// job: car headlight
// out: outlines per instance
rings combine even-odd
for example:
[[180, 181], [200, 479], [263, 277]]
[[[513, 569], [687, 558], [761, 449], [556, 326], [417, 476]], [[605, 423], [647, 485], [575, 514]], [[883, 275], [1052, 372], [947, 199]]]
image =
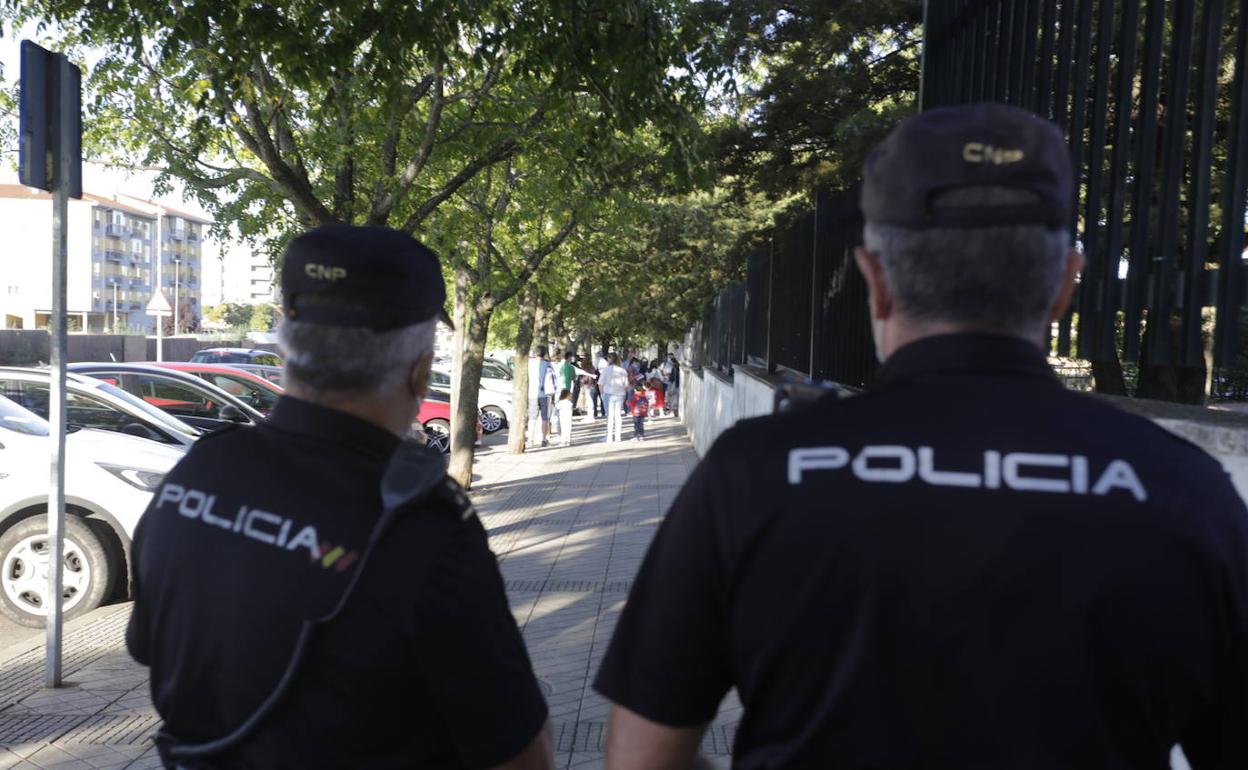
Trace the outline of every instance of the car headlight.
[[102, 463], [97, 463], [97, 465], [132, 486], [146, 492], [154, 492], [164, 478], [165, 473], [125, 466], [120, 466]]

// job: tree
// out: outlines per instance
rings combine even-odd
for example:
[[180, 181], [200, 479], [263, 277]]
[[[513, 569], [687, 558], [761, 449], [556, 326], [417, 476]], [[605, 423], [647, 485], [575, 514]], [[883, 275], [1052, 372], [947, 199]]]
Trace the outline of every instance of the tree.
[[826, 185], [841, 189], [858, 180], [865, 153], [901, 119], [916, 112], [922, 42], [922, 3], [917, 0], [873, 0], [869, 2], [830, 2], [823, 0], [716, 0], [700, 6], [709, 28], [719, 31], [714, 45], [719, 57], [738, 75], [729, 84], [723, 106], [733, 118], [720, 121], [721, 173], [734, 179], [740, 191], [763, 191], [777, 197]]
[[274, 320], [274, 309], [271, 305], [260, 303], [251, 307], [248, 322], [248, 328], [252, 331], [267, 332], [273, 328]]
[[[700, 42], [700, 29], [686, 13], [687, 0], [517, 0], [466, 0], [417, 4], [396, 0], [343, 0], [280, 8], [236, 0], [179, 5], [143, 0], [113, 6], [80, 0], [37, 0], [7, 9], [9, 19], [51, 18], [68, 30], [66, 43], [103, 49], [105, 54], [88, 79], [93, 101], [88, 145], [118, 161], [159, 170], [165, 179], [178, 178], [214, 216], [218, 229], [236, 224], [244, 237], [265, 239], [272, 255], [301, 227], [343, 221], [392, 226], [427, 237], [451, 262], [460, 332], [457, 341], [456, 450], [451, 472], [466, 484], [471, 478], [471, 429], [483, 348], [491, 310], [516, 292], [576, 226], [581, 197], [621, 165], [631, 135], [645, 128], [662, 140], [674, 174], [689, 177], [697, 159], [694, 137], [705, 84], [691, 55]], [[520, 201], [533, 180], [561, 172], [561, 196]], [[558, 169], [526, 163], [524, 156], [542, 148]]]
[[83, 0], [37, 0], [8, 8], [10, 19], [51, 18], [68, 29], [66, 44], [102, 48], [105, 54], [89, 77], [94, 99], [89, 137], [98, 152], [181, 179], [224, 227], [237, 222], [243, 236], [267, 237], [275, 250], [298, 227], [341, 221], [389, 224], [411, 232], [425, 229], [436, 210], [485, 169], [519, 155], [535, 133], [570, 107], [596, 113], [595, 138], [608, 143], [613, 133], [653, 120], [678, 148], [688, 145], [678, 135], [690, 121], [686, 101], [695, 93], [690, 75], [681, 73], [693, 32], [679, 25], [680, 2], [656, 4], [642, 0], [578, 0], [571, 2], [477, 0], [416, 4], [395, 0], [347, 0], [281, 8], [237, 0], [218, 0], [184, 6], [143, 0], [112, 7]]
[[222, 323], [232, 329], [249, 328], [252, 321], [253, 311], [253, 305], [241, 303], [225, 303], [206, 308], [204, 316], [209, 320]]

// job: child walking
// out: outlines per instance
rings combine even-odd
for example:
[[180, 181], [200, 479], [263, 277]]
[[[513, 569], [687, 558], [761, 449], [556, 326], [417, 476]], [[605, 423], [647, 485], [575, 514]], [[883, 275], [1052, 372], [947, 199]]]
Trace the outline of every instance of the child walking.
[[561, 437], [560, 445], [565, 447], [569, 446], [571, 441], [573, 408], [574, 406], [569, 389], [563, 389], [560, 393], [556, 408]]
[[649, 409], [649, 403], [643, 381], [638, 381], [634, 387], [634, 391], [628, 403], [633, 418], [634, 428], [634, 441], [645, 441], [644, 425]]

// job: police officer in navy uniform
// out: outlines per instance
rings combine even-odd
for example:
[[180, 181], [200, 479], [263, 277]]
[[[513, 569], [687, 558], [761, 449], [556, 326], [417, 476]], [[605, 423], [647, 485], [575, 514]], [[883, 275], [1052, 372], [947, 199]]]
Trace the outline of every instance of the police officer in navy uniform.
[[802, 411], [744, 421], [722, 435], [690, 477], [650, 547], [597, 678], [596, 688], [615, 704], [608, 729], [608, 768], [687, 767], [724, 694], [735, 686], [745, 711], [736, 731], [733, 765], [739, 768], [1165, 768], [1177, 743], [1195, 768], [1248, 768], [1248, 513], [1221, 466], [1195, 446], [1102, 400], [1065, 390], [1045, 361], [1051, 323], [1067, 309], [1082, 259], [1068, 241], [1075, 189], [1066, 143], [1055, 125], [1011, 106], [979, 105], [928, 111], [903, 123], [867, 157], [861, 200], [867, 228], [856, 260], [867, 282], [876, 346], [884, 366], [870, 392], [848, 399], [825, 397]]
[[286, 392], [265, 424], [205, 435], [167, 476], [138, 527], [133, 546], [135, 604], [126, 640], [133, 658], [151, 668], [151, 693], [164, 725], [156, 741], [168, 767], [549, 768], [553, 757], [546, 710], [482, 525], [461, 489], [447, 478], [442, 457], [406, 437], [429, 383], [436, 321], [444, 317], [445, 291], [437, 256], [409, 235], [385, 228], [330, 225], [308, 231], [291, 241], [280, 268], [285, 316], [279, 333], [286, 355]]

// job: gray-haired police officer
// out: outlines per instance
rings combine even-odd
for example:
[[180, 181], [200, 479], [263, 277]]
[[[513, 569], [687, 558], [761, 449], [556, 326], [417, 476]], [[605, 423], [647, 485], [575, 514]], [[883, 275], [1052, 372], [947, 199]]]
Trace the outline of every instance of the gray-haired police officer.
[[1165, 768], [1174, 744], [1181, 744], [1194, 768], [1248, 768], [1248, 513], [1220, 465], [1200, 450], [1143, 419], [1062, 387], [1044, 358], [1051, 322], [1067, 308], [1081, 259], [1068, 245], [1075, 187], [1066, 145], [1056, 126], [1014, 107], [979, 105], [933, 110], [905, 122], [868, 156], [864, 176], [865, 245], [856, 256], [867, 282], [877, 350], [885, 365], [870, 393], [842, 401], [826, 397], [803, 411], [742, 422], [719, 438], [682, 490], [650, 548], [597, 679], [596, 687], [615, 704], [608, 735], [608, 764], [613, 770], [687, 766], [724, 693], [736, 686], [744, 708], [735, 743], [734, 768]]
[[341, 225], [319, 227], [293, 239], [281, 264], [285, 317], [280, 332], [287, 355], [286, 392], [265, 424], [203, 436], [158, 490], [136, 533], [133, 551], [136, 599], [127, 639], [133, 658], [151, 667], [151, 694], [165, 726], [156, 741], [167, 764], [185, 767], [551, 767], [547, 712], [480, 522], [462, 491], [446, 477], [441, 456], [401, 437], [408, 432], [428, 384], [436, 320], [444, 315], [445, 290], [436, 255], [408, 235], [392, 230]]

